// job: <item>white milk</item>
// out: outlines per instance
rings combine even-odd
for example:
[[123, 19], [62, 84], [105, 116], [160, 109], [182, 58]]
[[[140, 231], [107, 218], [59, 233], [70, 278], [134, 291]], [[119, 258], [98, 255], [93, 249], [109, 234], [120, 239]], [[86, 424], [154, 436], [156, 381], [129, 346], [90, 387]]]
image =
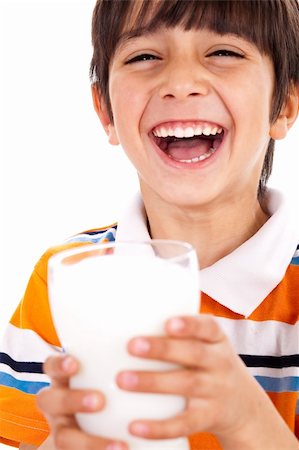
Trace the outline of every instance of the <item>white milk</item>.
[[164, 334], [164, 324], [167, 318], [178, 315], [195, 315], [199, 308], [199, 290], [198, 277], [189, 269], [156, 257], [136, 257], [116, 255], [107, 255], [83, 259], [79, 263], [59, 266], [59, 270], [52, 269], [49, 276], [54, 279], [49, 288], [52, 312], [59, 336], [66, 351], [78, 358], [81, 364], [80, 373], [72, 379], [71, 386], [78, 388], [94, 388], [102, 391], [106, 397], [106, 406], [103, 412], [77, 415], [80, 426], [87, 432], [127, 441], [133, 450], [141, 449], [174, 450], [189, 449], [187, 439], [165, 440], [145, 440], [134, 437], [127, 432], [128, 423], [136, 419], [161, 419], [173, 416], [182, 411], [185, 405], [184, 398], [173, 395], [152, 394], [127, 392], [119, 389], [114, 381], [117, 373], [122, 370], [168, 370], [177, 367], [172, 364], [136, 358], [129, 355], [126, 350], [127, 341], [134, 336]]

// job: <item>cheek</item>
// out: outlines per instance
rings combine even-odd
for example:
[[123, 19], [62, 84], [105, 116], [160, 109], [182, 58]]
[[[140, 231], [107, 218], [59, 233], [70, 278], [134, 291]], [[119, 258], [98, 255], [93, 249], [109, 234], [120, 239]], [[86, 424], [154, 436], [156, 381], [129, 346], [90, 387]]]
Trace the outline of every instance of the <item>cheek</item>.
[[116, 111], [121, 110], [121, 111], [125, 110], [127, 114], [136, 111], [136, 107], [138, 111], [142, 104], [144, 93], [139, 87], [138, 83], [133, 80], [128, 80], [129, 77], [115, 76], [110, 82], [109, 88], [110, 94], [111, 102], [114, 107]]
[[110, 96], [115, 125], [120, 134], [126, 134], [140, 130], [139, 129], [139, 125], [144, 109], [146, 106], [146, 97], [144, 93], [138, 89], [137, 85], [121, 79], [121, 77], [117, 77], [110, 83], [110, 90], [111, 94]]
[[[230, 91], [230, 95], [227, 96], [228, 103], [231, 107], [230, 112], [232, 113], [235, 130], [237, 134], [247, 146], [259, 144], [262, 145], [269, 136], [270, 120], [271, 96], [272, 95], [270, 82], [264, 74], [255, 73], [255, 74], [248, 74], [248, 78], [243, 81], [243, 83], [236, 84], [235, 89]], [[231, 94], [233, 91], [233, 97]]]
[[242, 117], [248, 116], [247, 119], [250, 123], [262, 128], [265, 124], [269, 125], [272, 91], [272, 80], [267, 71], [253, 67], [250, 71], [248, 71], [246, 79], [238, 87], [239, 96], [238, 109], [238, 114]]

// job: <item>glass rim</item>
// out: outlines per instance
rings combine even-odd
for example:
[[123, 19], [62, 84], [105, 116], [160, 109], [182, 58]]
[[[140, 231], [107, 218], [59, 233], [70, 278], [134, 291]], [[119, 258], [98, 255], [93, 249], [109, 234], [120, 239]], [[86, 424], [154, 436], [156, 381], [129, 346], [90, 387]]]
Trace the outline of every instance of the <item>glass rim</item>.
[[160, 244], [177, 246], [185, 249], [185, 252], [181, 254], [173, 256], [169, 258], [163, 258], [167, 261], [172, 262], [178, 261], [185, 258], [190, 254], [196, 254], [194, 247], [189, 243], [185, 241], [164, 239], [151, 239], [147, 240], [137, 241], [133, 240], [127, 241], [126, 240], [114, 241], [102, 243], [79, 243], [74, 247], [65, 249], [60, 251], [49, 258], [48, 263], [49, 268], [51, 268], [58, 263], [58, 264], [62, 264], [63, 259], [73, 256], [94, 251], [107, 249], [111, 248], [115, 248], [119, 246], [133, 245], [138, 246], [138, 245], [143, 246], [153, 247]]

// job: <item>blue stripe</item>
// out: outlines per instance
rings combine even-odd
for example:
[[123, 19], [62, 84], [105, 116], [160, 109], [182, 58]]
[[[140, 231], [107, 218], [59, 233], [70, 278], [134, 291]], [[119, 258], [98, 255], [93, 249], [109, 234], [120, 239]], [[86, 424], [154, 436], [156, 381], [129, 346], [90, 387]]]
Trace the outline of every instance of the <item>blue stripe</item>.
[[297, 254], [299, 250], [299, 245], [298, 245], [294, 256], [293, 257], [291, 261], [291, 265], [299, 265], [299, 254], [297, 257]]
[[115, 235], [110, 231], [108, 231], [105, 237], [107, 239], [111, 242], [114, 242], [115, 240]]
[[79, 242], [93, 243], [95, 244], [100, 243], [103, 239], [107, 239], [110, 243], [115, 241], [115, 237], [111, 231], [108, 232], [103, 233], [96, 235], [97, 234], [90, 235], [86, 234], [78, 235], [74, 237], [67, 240], [68, 243]]
[[293, 257], [291, 261], [291, 265], [299, 265], [299, 256], [297, 257]]
[[14, 388], [28, 394], [36, 394], [43, 388], [49, 386], [49, 383], [44, 382], [24, 381], [15, 379], [14, 377], [8, 374], [1, 372], [0, 373], [0, 385], [2, 385], [8, 387]]
[[295, 392], [299, 391], [299, 377], [295, 376], [285, 377], [281, 378], [277, 378], [264, 376], [255, 376], [255, 378], [259, 383], [265, 391], [272, 392]]

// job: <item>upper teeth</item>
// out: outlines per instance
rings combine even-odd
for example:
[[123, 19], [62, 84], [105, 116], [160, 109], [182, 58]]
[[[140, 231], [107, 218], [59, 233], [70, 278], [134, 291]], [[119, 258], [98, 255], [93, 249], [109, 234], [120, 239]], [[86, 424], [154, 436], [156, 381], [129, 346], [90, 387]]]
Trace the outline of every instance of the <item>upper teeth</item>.
[[195, 125], [193, 126], [188, 126], [185, 128], [178, 126], [173, 127], [169, 126], [161, 126], [157, 127], [153, 130], [153, 134], [157, 137], [167, 137], [186, 138], [190, 138], [194, 136], [202, 135], [202, 134], [206, 136], [219, 134], [224, 130], [220, 127], [212, 126], [203, 126]]

